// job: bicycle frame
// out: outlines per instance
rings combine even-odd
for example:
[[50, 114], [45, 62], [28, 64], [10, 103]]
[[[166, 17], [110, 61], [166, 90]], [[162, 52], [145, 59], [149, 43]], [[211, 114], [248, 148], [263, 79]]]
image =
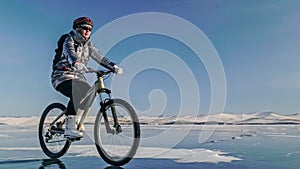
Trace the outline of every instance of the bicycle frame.
[[[83, 122], [84, 124], [85, 119], [87, 116], [89, 112], [93, 102], [98, 94], [105, 93], [107, 94], [109, 99], [111, 99], [111, 94], [110, 96], [111, 91], [108, 89], [106, 89], [103, 81], [103, 77], [99, 76], [96, 78], [98, 78], [97, 80], [94, 84], [88, 91], [86, 95], [80, 102], [80, 104], [81, 104], [87, 100], [86, 106], [82, 115], [79, 123], [77, 128], [79, 131], [82, 127]], [[104, 101], [100, 94], [100, 102], [101, 108]]]

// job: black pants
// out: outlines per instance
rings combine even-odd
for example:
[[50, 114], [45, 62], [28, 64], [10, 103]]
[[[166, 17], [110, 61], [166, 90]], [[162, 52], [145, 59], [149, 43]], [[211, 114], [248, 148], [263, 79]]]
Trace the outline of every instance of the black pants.
[[75, 80], [68, 80], [58, 85], [56, 89], [58, 91], [70, 99], [67, 106], [67, 111], [66, 115], [76, 115], [78, 108], [83, 109], [84, 109], [86, 102], [79, 105], [80, 102], [82, 98], [86, 95], [87, 91], [91, 88], [89, 84], [83, 81]]

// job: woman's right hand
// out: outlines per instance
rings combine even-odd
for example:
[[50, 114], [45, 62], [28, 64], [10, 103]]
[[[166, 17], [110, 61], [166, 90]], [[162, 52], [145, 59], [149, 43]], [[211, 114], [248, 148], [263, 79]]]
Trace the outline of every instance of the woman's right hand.
[[115, 65], [113, 66], [114, 70], [114, 73], [117, 74], [122, 74], [123, 73], [123, 69], [119, 67], [117, 66], [119, 65]]

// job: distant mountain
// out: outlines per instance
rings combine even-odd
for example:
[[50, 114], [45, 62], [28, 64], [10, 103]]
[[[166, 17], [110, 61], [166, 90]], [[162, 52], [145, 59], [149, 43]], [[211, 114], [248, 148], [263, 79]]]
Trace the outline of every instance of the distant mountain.
[[271, 124], [300, 124], [300, 114], [286, 115], [282, 115], [272, 112], [254, 112], [256, 113], [242, 114], [222, 113], [206, 115], [194, 116], [190, 116], [176, 117], [172, 116], [166, 117], [141, 117], [139, 118], [141, 123], [144, 124], [197, 124], [201, 125], [206, 124], [216, 124], [239, 125], [248, 125]]
[[[253, 112], [255, 113], [240, 114], [226, 113], [222, 113], [196, 116], [194, 115], [177, 117], [179, 116], [139, 116], [139, 120], [142, 125], [161, 125], [182, 124], [194, 124], [198, 125], [209, 124], [213, 124], [236, 125], [262, 125], [267, 124], [265, 125], [288, 124], [300, 124], [300, 114], [287, 115], [283, 115], [272, 112]], [[0, 125], [38, 125], [40, 117], [34, 116], [32, 117], [0, 117]], [[88, 124], [94, 124], [95, 116], [88, 116], [85, 123]], [[128, 117], [123, 117], [123, 119], [119, 119], [120, 122], [126, 123]]]

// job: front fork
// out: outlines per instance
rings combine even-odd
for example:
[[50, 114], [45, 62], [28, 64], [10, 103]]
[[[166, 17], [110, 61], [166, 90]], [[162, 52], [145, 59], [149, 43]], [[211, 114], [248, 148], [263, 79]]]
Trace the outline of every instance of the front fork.
[[116, 114], [116, 110], [114, 106], [111, 106], [110, 108], [112, 115], [113, 121], [114, 123], [113, 128], [114, 128], [116, 129], [112, 129], [110, 126], [108, 117], [106, 109], [105, 109], [108, 103], [110, 104], [113, 103], [112, 99], [109, 99], [105, 101], [100, 103], [101, 109], [102, 115], [103, 113], [104, 122], [106, 129], [107, 133], [117, 134], [123, 131], [122, 130], [122, 129], [119, 123], [118, 118]]

